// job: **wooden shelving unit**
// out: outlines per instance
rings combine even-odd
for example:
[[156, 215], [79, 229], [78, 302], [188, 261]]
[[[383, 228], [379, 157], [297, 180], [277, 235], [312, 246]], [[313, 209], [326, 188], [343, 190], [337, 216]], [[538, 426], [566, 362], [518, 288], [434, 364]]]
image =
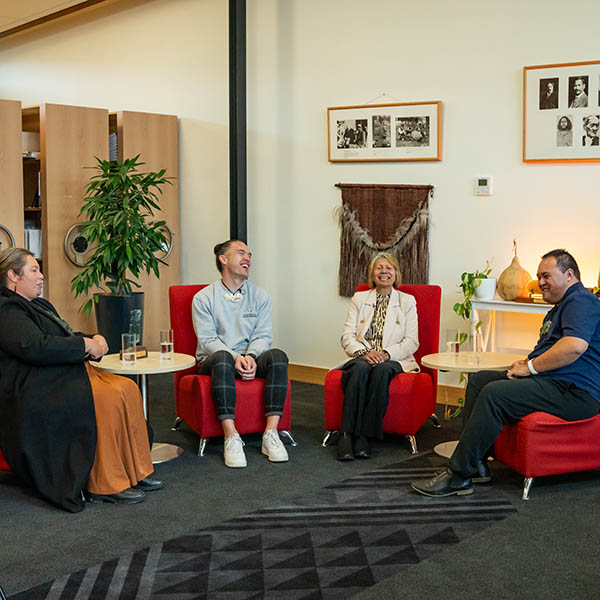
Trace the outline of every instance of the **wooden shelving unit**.
[[[23, 182], [23, 169], [21, 131], [21, 105], [20, 101], [0, 100], [0, 130], [2, 134], [2, 150], [0, 154], [0, 223], [10, 231], [14, 238], [16, 246], [23, 247], [24, 241]], [[0, 229], [0, 248], [8, 247], [11, 239]]]
[[179, 206], [178, 151], [178, 121], [177, 116], [127, 111], [120, 111], [109, 115], [109, 133], [117, 133], [117, 150], [119, 159], [130, 158], [139, 154], [141, 161], [145, 163], [143, 170], [156, 171], [165, 168], [167, 176], [175, 177], [171, 185], [164, 186], [160, 201], [161, 211], [154, 214], [157, 220], [164, 219], [174, 235], [174, 247], [167, 260], [168, 266], [159, 266], [160, 279], [144, 275], [140, 278], [141, 290], [145, 292], [144, 327], [144, 344], [151, 349], [158, 349], [160, 329], [170, 328], [168, 290], [170, 285], [180, 284], [179, 253]]
[[[109, 133], [118, 133], [118, 158], [141, 155], [145, 170], [159, 170], [165, 168], [169, 176], [175, 177], [172, 186], [165, 186], [161, 201], [161, 210], [155, 219], [164, 219], [173, 233], [175, 242], [166, 266], [160, 266], [160, 279], [143, 276], [140, 282], [145, 293], [144, 343], [151, 348], [158, 348], [159, 330], [169, 327], [168, 286], [179, 283], [178, 121], [176, 116], [126, 111], [111, 113], [103, 109], [50, 104], [22, 108], [19, 101], [0, 100], [0, 127], [3, 150], [0, 154], [0, 223], [10, 229], [18, 246], [24, 246], [24, 228], [34, 228], [42, 230], [42, 255], [38, 260], [42, 264], [45, 278], [44, 296], [54, 304], [61, 315], [76, 330], [91, 332], [96, 330], [94, 317], [86, 317], [77, 310], [84, 300], [74, 298], [70, 282], [80, 268], [70, 262], [64, 253], [64, 238], [70, 227], [83, 220], [79, 215], [86, 187], [92, 172], [83, 168], [96, 166], [95, 157], [109, 159]], [[39, 135], [39, 156], [23, 156], [22, 132]], [[31, 206], [38, 184], [38, 171], [41, 175], [40, 208]], [[4, 240], [0, 230], [0, 244]]]

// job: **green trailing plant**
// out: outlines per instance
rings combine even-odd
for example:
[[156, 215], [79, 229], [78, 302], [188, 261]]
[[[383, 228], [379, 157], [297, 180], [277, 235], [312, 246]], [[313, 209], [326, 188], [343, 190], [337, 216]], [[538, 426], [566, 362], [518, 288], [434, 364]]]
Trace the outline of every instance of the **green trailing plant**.
[[[112, 295], [130, 295], [134, 288], [141, 288], [136, 280], [142, 272], [159, 277], [159, 264], [168, 264], [156, 256], [168, 246], [169, 241], [165, 233], [165, 220], [152, 220], [155, 210], [159, 210], [159, 197], [165, 184], [171, 185], [173, 177], [165, 177], [165, 170], [144, 173], [137, 170], [145, 164], [137, 157], [116, 161], [102, 160], [96, 157], [97, 165], [89, 168], [97, 172], [90, 179], [79, 215], [85, 214], [84, 228], [81, 232], [93, 249], [80, 272], [72, 280], [71, 288], [76, 297], [89, 294], [90, 289], [98, 287]], [[93, 305], [93, 298], [89, 298], [79, 309], [89, 316]]]
[[[484, 270], [477, 270], [473, 272], [462, 272], [461, 279], [459, 286], [463, 294], [463, 301], [455, 303], [453, 307], [454, 312], [459, 316], [468, 320], [471, 318], [472, 306], [472, 299], [475, 293], [475, 288], [480, 285], [482, 279], [487, 279], [492, 270], [491, 265], [491, 261], [487, 260]], [[461, 345], [469, 336], [465, 333], [461, 333], [459, 341]], [[476, 330], [482, 325], [480, 320], [476, 325]]]
[[[492, 271], [490, 260], [486, 260], [485, 267], [481, 270], [477, 270], [473, 272], [463, 272], [461, 276], [459, 287], [463, 295], [463, 301], [455, 303], [453, 307], [454, 312], [459, 316], [470, 321], [472, 310], [472, 299], [475, 294], [475, 288], [480, 285], [482, 279], [487, 279]], [[457, 399], [458, 408], [450, 415], [453, 417], [460, 415], [464, 401], [464, 397]], [[465, 332], [461, 332], [457, 334], [457, 340], [461, 346], [469, 337], [469, 334]], [[465, 373], [461, 372], [459, 382], [461, 385], [467, 381]], [[475, 325], [475, 332], [477, 332], [483, 323], [480, 319]]]

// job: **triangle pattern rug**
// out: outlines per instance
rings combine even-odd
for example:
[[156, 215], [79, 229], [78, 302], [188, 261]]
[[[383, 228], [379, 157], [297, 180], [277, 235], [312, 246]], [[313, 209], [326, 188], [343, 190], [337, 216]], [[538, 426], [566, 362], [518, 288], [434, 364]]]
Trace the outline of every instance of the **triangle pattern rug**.
[[511, 515], [517, 510], [503, 495], [489, 486], [477, 486], [473, 495], [438, 499], [424, 497], [410, 491], [410, 480], [431, 477], [445, 460], [427, 453], [352, 478], [320, 490], [312, 497], [303, 497], [275, 507], [262, 509], [207, 529], [191, 533], [65, 576], [12, 596], [9, 600], [100, 600], [105, 598], [127, 600], [237, 600], [247, 599], [330, 600], [347, 598], [445, 549]]

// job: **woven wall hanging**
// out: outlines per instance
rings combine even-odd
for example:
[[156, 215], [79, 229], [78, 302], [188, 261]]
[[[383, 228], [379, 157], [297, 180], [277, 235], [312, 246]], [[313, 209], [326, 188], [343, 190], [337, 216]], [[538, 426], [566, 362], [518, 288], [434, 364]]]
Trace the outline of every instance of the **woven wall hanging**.
[[352, 296], [358, 284], [366, 282], [369, 263], [378, 252], [389, 252], [398, 259], [404, 283], [419, 284], [428, 284], [429, 253], [428, 244], [428, 199], [433, 193], [433, 185], [345, 184], [340, 183], [335, 185], [342, 190], [342, 205], [335, 210], [341, 229], [339, 280], [339, 295], [347, 297]]

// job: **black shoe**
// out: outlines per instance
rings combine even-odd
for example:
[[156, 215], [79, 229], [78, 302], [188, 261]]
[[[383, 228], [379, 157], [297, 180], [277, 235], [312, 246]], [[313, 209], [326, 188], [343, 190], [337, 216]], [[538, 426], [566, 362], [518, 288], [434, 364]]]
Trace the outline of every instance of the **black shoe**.
[[491, 470], [486, 459], [478, 464], [478, 472], [471, 477], [471, 481], [478, 484], [491, 482], [492, 478]]
[[147, 492], [158, 490], [164, 487], [164, 481], [160, 480], [153, 479], [146, 477], [133, 486], [133, 488], [141, 490]]
[[453, 495], [468, 495], [473, 492], [471, 478], [465, 478], [461, 475], [452, 471], [448, 466], [446, 469], [437, 474], [432, 478], [428, 480], [420, 480], [412, 482], [411, 486], [413, 490], [424, 495], [434, 497], [441, 497]]
[[352, 440], [352, 435], [345, 433], [340, 433], [339, 438], [337, 444], [337, 459], [341, 461], [349, 461], [354, 460], [354, 454]]
[[371, 450], [369, 445], [368, 438], [364, 436], [360, 436], [356, 441], [354, 447], [355, 457], [361, 459], [367, 459], [371, 457]]
[[145, 500], [145, 493], [140, 490], [136, 490], [130, 488], [114, 494], [95, 494], [90, 492], [86, 492], [86, 500], [92, 503], [98, 503], [107, 502], [111, 503], [134, 504], [142, 502]]

